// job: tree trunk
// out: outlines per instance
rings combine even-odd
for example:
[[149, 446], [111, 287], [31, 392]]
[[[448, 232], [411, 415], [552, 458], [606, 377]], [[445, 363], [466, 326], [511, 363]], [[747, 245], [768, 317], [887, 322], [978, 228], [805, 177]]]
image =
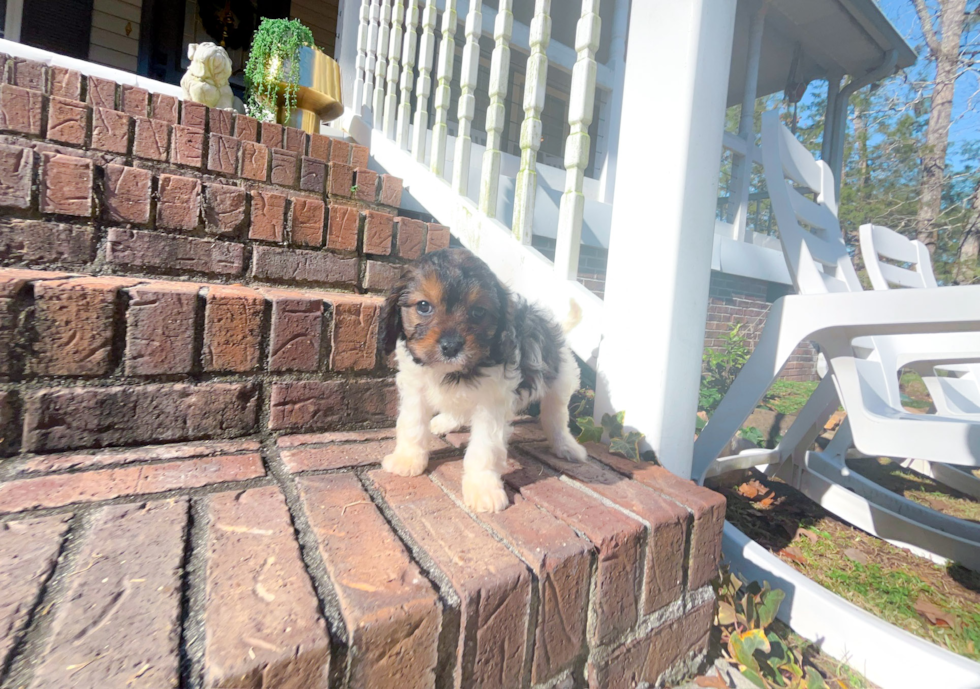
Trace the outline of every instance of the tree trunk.
[[934, 252], [937, 242], [937, 222], [941, 211], [949, 133], [955, 86], [960, 60], [960, 43], [967, 16], [965, 12], [966, 0], [940, 0], [940, 13], [941, 39], [938, 44], [931, 42], [930, 49], [936, 64], [936, 77], [931, 99], [930, 112], [922, 158], [922, 166], [920, 186], [920, 203], [916, 221], [917, 238], [928, 246], [930, 252]]
[[971, 213], [965, 226], [956, 261], [953, 271], [953, 279], [956, 284], [963, 285], [972, 284], [977, 277], [978, 257], [980, 257], [980, 233], [978, 233], [978, 224], [980, 224], [980, 184], [979, 182], [970, 199]]
[[866, 199], [866, 191], [870, 184], [869, 150], [868, 144], [867, 109], [864, 96], [855, 101], [853, 122], [854, 138], [858, 154], [856, 182], [861, 202]]

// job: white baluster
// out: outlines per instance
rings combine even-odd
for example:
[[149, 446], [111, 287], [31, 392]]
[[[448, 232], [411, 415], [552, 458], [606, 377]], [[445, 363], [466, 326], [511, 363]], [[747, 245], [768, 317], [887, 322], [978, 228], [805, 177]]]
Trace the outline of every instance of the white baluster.
[[424, 162], [428, 128], [428, 100], [431, 93], [431, 74], [434, 52], [436, 17], [436, 0], [427, 0], [422, 17], [422, 34], [419, 54], [419, 76], [416, 93], [417, 105], [414, 120], [414, 126], [412, 150], [415, 161]]
[[362, 115], [363, 106], [362, 102], [364, 90], [367, 59], [367, 52], [370, 18], [370, 0], [362, 0], [359, 15], [359, 22], [357, 38], [357, 54], [355, 66], [356, 77], [354, 87], [353, 108], [356, 115]]
[[481, 211], [489, 217], [496, 217], [501, 159], [502, 138], [506, 115], [505, 105], [507, 94], [510, 59], [510, 44], [513, 28], [512, 0], [499, 0], [499, 6], [494, 28], [495, 47], [492, 54], [489, 86], [490, 104], [487, 111], [486, 125], [487, 133], [487, 145], [483, 160], [479, 206]]
[[460, 81], [461, 85], [461, 94], [458, 105], [458, 129], [454, 154], [453, 187], [456, 192], [464, 197], [467, 193], [470, 168], [471, 136], [472, 121], [475, 113], [475, 97], [474, 92], [477, 86], [478, 69], [480, 53], [479, 38], [482, 32], [482, 0], [470, 0], [470, 8], [467, 16], [465, 30], [466, 42], [463, 50]]
[[442, 175], [445, 163], [446, 142], [448, 130], [447, 121], [451, 92], [450, 85], [453, 74], [455, 51], [454, 37], [457, 23], [456, 0], [447, 0], [442, 23], [442, 39], [439, 52], [438, 81], [435, 98], [435, 118], [430, 159], [430, 168], [436, 175]]
[[548, 61], [546, 51], [550, 41], [551, 25], [550, 10], [551, 0], [536, 0], [534, 16], [530, 28], [530, 42], [531, 52], [527, 62], [523, 107], [525, 114], [521, 129], [521, 166], [516, 180], [514, 212], [512, 231], [516, 238], [524, 244], [531, 245], [532, 229], [537, 183], [537, 154], [540, 148], [542, 133], [541, 113], [543, 109], [546, 90]]
[[388, 45], [390, 32], [391, 14], [391, 0], [382, 0], [377, 48], [377, 59], [373, 97], [374, 129], [381, 129], [383, 125], [383, 115], [385, 92], [385, 81], [387, 69]]
[[414, 69], [417, 38], [416, 31], [419, 17], [418, 0], [409, 0], [405, 21], [406, 27], [402, 51], [401, 98], [397, 119], [397, 142], [404, 151], [409, 149], [409, 132], [411, 116], [411, 93], [414, 76]]
[[369, 19], [370, 23], [368, 32], [365, 83], [362, 98], [362, 113], [364, 108], [371, 111], [373, 102], [374, 78], [377, 60], [377, 47], [380, 28], [380, 19], [381, 9], [380, 0], [371, 0]]
[[601, 22], [599, 14], [599, 0], [582, 0], [582, 13], [577, 26], [575, 47], [577, 52], [577, 59], [573, 69], [569, 105], [569, 120], [570, 132], [566, 140], [565, 155], [566, 178], [565, 189], [560, 206], [555, 257], [555, 269], [558, 274], [572, 280], [577, 279], [585, 200], [583, 190], [585, 169], [588, 164], [590, 151], [590, 137], [588, 131], [593, 118], [597, 69], [594, 57], [599, 43]]
[[404, 0], [395, 0], [392, 17], [389, 47], [389, 62], [387, 72], [387, 87], [384, 110], [384, 130], [387, 138], [394, 140], [395, 130], [400, 64], [405, 8]]

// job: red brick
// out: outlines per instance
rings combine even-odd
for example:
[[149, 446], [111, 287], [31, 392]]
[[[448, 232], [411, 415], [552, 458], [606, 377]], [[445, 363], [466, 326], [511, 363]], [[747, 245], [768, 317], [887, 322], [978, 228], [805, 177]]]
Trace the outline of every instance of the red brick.
[[92, 107], [92, 148], [115, 153], [124, 154], [128, 153], [129, 132], [132, 119], [130, 115], [118, 111], [102, 108]]
[[84, 145], [87, 134], [90, 109], [86, 104], [53, 96], [49, 100], [47, 134], [47, 138], [51, 140], [78, 146]]
[[0, 530], [0, 590], [4, 591], [3, 599], [0, 603], [0, 664], [6, 664], [11, 652], [21, 635], [57, 562], [70, 514], [38, 519], [6, 522]]
[[44, 151], [42, 155], [42, 182], [40, 186], [40, 208], [41, 212], [86, 217], [92, 214], [92, 199], [93, 165], [91, 160], [84, 158], [78, 158]]
[[310, 191], [320, 194], [324, 193], [326, 177], [326, 164], [320, 161], [310, 157], [303, 157], [301, 162], [300, 183], [300, 188], [305, 191]]
[[358, 276], [358, 260], [354, 258], [340, 258], [325, 252], [281, 248], [265, 246], [253, 246], [252, 275], [256, 279], [319, 284], [333, 284], [351, 286], [356, 284]]
[[403, 184], [402, 179], [388, 174], [382, 174], [380, 178], [380, 186], [379, 203], [397, 208], [400, 206], [403, 188]]
[[282, 148], [295, 153], [299, 156], [305, 155], [307, 148], [307, 135], [305, 131], [297, 128], [286, 126], [284, 129]]
[[10, 59], [11, 71], [11, 83], [19, 87], [36, 91], [44, 91], [45, 87], [45, 65], [39, 62], [22, 58], [14, 57]]
[[[585, 648], [586, 624], [589, 601], [591, 558], [591, 544], [577, 536], [570, 527], [518, 495], [511, 495], [513, 504], [499, 514], [478, 514], [477, 518], [502, 540], [510, 545], [535, 572], [539, 603], [535, 637], [531, 680], [534, 685], [554, 678], [578, 658]], [[431, 476], [457, 500], [462, 502], [462, 460], [442, 462], [430, 471]]]
[[140, 157], [160, 162], [166, 161], [170, 148], [170, 135], [172, 126], [164, 121], [140, 117], [135, 117], [135, 123], [133, 149], [134, 156]]
[[273, 372], [294, 371], [318, 371], [323, 327], [323, 303], [321, 299], [297, 293], [270, 290], [265, 293], [272, 302], [270, 343], [269, 344], [269, 370]]
[[282, 242], [284, 238], [285, 217], [287, 197], [283, 194], [260, 190], [252, 190], [251, 215], [249, 234], [249, 239], [274, 242]]
[[351, 423], [360, 423], [374, 427], [393, 425], [397, 416], [398, 408], [398, 393], [393, 379], [354, 379], [348, 385], [345, 402], [349, 410], [349, 419]]
[[208, 154], [208, 170], [230, 175], [234, 175], [238, 168], [238, 157], [241, 141], [233, 137], [212, 133], [210, 136]]
[[156, 222], [161, 228], [189, 231], [197, 227], [200, 210], [201, 182], [196, 179], [164, 174], [159, 177], [157, 213]]
[[[334, 583], [341, 612], [350, 635], [349, 644], [360, 651], [350, 656], [349, 681], [352, 686], [376, 687], [393, 686], [411, 689], [435, 686], [442, 609], [436, 593], [354, 475], [304, 477], [298, 481], [299, 491], [328, 574]], [[364, 542], [371, 542], [371, 548], [364, 548]]]
[[503, 478], [508, 485], [520, 491], [521, 496], [562, 520], [591, 541], [597, 552], [595, 580], [594, 611], [595, 624], [591, 644], [606, 644], [612, 642], [633, 627], [637, 623], [640, 592], [638, 575], [642, 567], [645, 530], [641, 523], [596, 498], [560, 479], [538, 463], [525, 459], [518, 461], [510, 459]]
[[448, 227], [434, 223], [428, 223], [426, 235], [426, 253], [448, 248], [450, 243], [450, 231]]
[[204, 130], [176, 124], [173, 128], [171, 155], [171, 163], [197, 168], [203, 165], [203, 150], [205, 135]]
[[299, 155], [291, 151], [280, 149], [271, 149], [272, 160], [271, 164], [270, 181], [275, 184], [292, 187], [296, 186]]
[[[33, 478], [18, 479], [0, 485], [0, 513], [18, 512], [30, 509], [51, 508], [80, 503], [96, 502], [127, 496], [144, 495], [229, 482], [243, 481], [264, 476], [264, 469], [259, 454], [210, 457], [144, 466], [125, 467], [70, 474], [55, 474]], [[86, 388], [95, 392], [104, 392], [106, 388]]]
[[58, 223], [9, 218], [0, 222], [0, 258], [20, 263], [39, 264], [67, 263], [74, 264], [84, 264], [94, 260], [97, 241], [95, 230], [90, 227], [79, 227]]
[[32, 686], [47, 689], [61, 689], [65, 686], [66, 668], [71, 668], [71, 682], [77, 686], [123, 686], [139, 671], [139, 681], [149, 686], [178, 686], [180, 679], [179, 647], [184, 540], [188, 519], [188, 502], [186, 498], [152, 503], [109, 506], [97, 512], [73, 567], [67, 577], [68, 587], [64, 599], [55, 606], [48, 641], [37, 657]]
[[350, 165], [351, 159], [350, 150], [351, 144], [346, 141], [339, 139], [331, 139], [330, 149], [328, 162], [333, 163], [341, 163], [346, 165]]
[[243, 141], [241, 147], [240, 175], [245, 178], [259, 181], [263, 181], [267, 180], [269, 160], [269, 150], [266, 146], [247, 141]]
[[58, 66], [49, 66], [50, 82], [50, 96], [57, 97], [76, 101], [81, 100], [81, 73], [77, 71]]
[[205, 228], [211, 234], [236, 236], [246, 216], [246, 191], [239, 187], [217, 184], [208, 184], [205, 193], [205, 205], [204, 210]]
[[213, 108], [208, 108], [208, 113], [209, 131], [213, 134], [232, 136], [233, 132], [233, 117], [235, 114], [233, 110]]
[[[210, 437], [233, 437], [253, 433], [257, 420], [257, 392], [253, 385], [240, 383], [204, 383], [199, 385], [173, 384], [109, 387], [51, 388], [31, 391], [24, 400], [24, 449], [33, 452], [48, 452], [93, 447], [184, 441]], [[187, 465], [187, 471], [193, 476], [193, 466]]]
[[178, 122], [179, 101], [176, 97], [157, 93], [152, 93], [151, 98], [152, 109], [151, 116], [152, 119], [162, 121], [175, 126]]
[[[16, 406], [15, 391], [0, 391], [0, 457], [15, 453], [19, 434], [16, 425]], [[4, 319], [4, 306], [0, 300], [0, 326]], [[0, 347], [4, 347], [4, 343], [0, 340]], [[0, 376], [4, 372], [0, 370]]]
[[525, 446], [529, 453], [552, 468], [573, 478], [585, 487], [638, 516], [646, 522], [650, 531], [646, 553], [643, 607], [642, 614], [649, 614], [677, 600], [682, 594], [686, 534], [689, 517], [687, 510], [639, 483], [627, 480], [603, 466], [591, 463], [575, 463], [564, 461], [535, 446]]
[[368, 260], [367, 262], [364, 283], [365, 289], [386, 292], [391, 290], [399, 278], [403, 270], [403, 266], [399, 264], [391, 264]]
[[328, 171], [326, 187], [328, 194], [339, 196], [348, 197], [352, 197], [353, 175], [353, 168], [346, 164], [335, 162], [328, 163]]
[[[514, 687], [522, 685], [531, 591], [531, 577], [522, 562], [466, 514], [426, 476], [402, 478], [377, 469], [369, 474], [405, 530], [449, 579], [460, 600], [460, 638], [458, 643], [454, 685], [467, 687]], [[444, 676], [439, 683], [449, 683], [450, 678]]]
[[105, 186], [104, 193], [105, 211], [108, 218], [114, 221], [139, 224], [148, 224], [150, 217], [150, 200], [152, 189], [152, 172], [144, 169], [110, 164], [105, 167]]
[[317, 133], [310, 133], [309, 156], [325, 163], [330, 161], [331, 138], [327, 136]]
[[235, 124], [234, 133], [235, 137], [244, 141], [258, 142], [258, 121], [248, 116], [236, 113], [234, 120]]
[[291, 240], [294, 245], [320, 248], [323, 244], [324, 226], [324, 205], [323, 200], [303, 197], [296, 197], [291, 200]]
[[399, 217], [395, 219], [397, 238], [397, 256], [408, 259], [415, 259], [421, 256], [425, 237], [426, 223], [420, 220]]
[[618, 647], [602, 661], [590, 660], [588, 670], [590, 689], [632, 689], [638, 686], [655, 683], [665, 673], [692, 655], [705, 651], [713, 613], [713, 602], [708, 602], [677, 619], [659, 626], [646, 636]]
[[31, 193], [35, 155], [33, 150], [14, 146], [0, 145], [0, 206], [12, 207], [25, 209], [31, 206]]
[[234, 276], [241, 275], [243, 268], [243, 245], [235, 243], [166, 235], [160, 233], [110, 228], [108, 234], [106, 260], [111, 265], [153, 268], [163, 271], [171, 271], [176, 268], [181, 271]]
[[716, 574], [721, 555], [722, 531], [724, 525], [726, 502], [723, 496], [709, 489], [698, 486], [692, 482], [678, 477], [665, 468], [648, 463], [637, 463], [611, 454], [605, 446], [591, 442], [588, 446], [589, 454], [608, 466], [641, 483], [685, 507], [691, 512], [693, 519], [691, 530], [690, 557], [688, 576], [688, 589], [693, 590], [709, 584]]
[[392, 250], [394, 216], [387, 213], [369, 210], [364, 212], [365, 217], [364, 230], [364, 254], [390, 255]]
[[358, 239], [358, 227], [360, 218], [359, 209], [354, 207], [346, 206], [332, 202], [329, 206], [329, 219], [326, 245], [328, 249], [343, 251], [357, 251]]
[[148, 91], [142, 88], [123, 84], [120, 88], [120, 100], [121, 110], [130, 115], [144, 117], [148, 114], [149, 96]]
[[202, 131], [206, 129], [207, 112], [208, 110], [207, 106], [191, 101], [185, 100], [181, 102], [181, 115], [180, 124], [186, 127]]
[[37, 338], [29, 367], [35, 375], [95, 376], [108, 374], [112, 369], [112, 344], [118, 289], [127, 282], [117, 278], [87, 278], [38, 282], [35, 286], [35, 327]]
[[261, 294], [245, 287], [211, 285], [206, 298], [203, 358], [204, 371], [246, 372], [258, 368], [260, 360], [260, 347], [264, 316], [265, 301]]
[[326, 430], [335, 429], [343, 423], [345, 415], [345, 385], [343, 381], [337, 380], [326, 381], [311, 380], [280, 383], [273, 383], [270, 404], [269, 431], [316, 429]]
[[42, 113], [43, 95], [37, 91], [33, 91], [6, 84], [0, 84], [0, 130], [8, 130], [23, 134], [38, 136], [42, 134]]
[[86, 469], [142, 463], [163, 460], [188, 459], [221, 455], [253, 453], [261, 449], [261, 444], [256, 441], [240, 441], [211, 441], [144, 447], [128, 450], [113, 449], [101, 451], [95, 454], [63, 454], [34, 456], [21, 465], [19, 474], [33, 474], [74, 469]]
[[319, 611], [319, 604], [294, 537], [293, 525], [284, 499], [276, 487], [264, 487], [237, 493], [219, 493], [209, 498], [209, 525], [207, 543], [207, 578], [204, 617], [205, 685], [209, 687], [268, 687], [327, 689], [331, 645], [325, 622]]
[[260, 122], [261, 139], [261, 143], [268, 148], [282, 148], [283, 138], [283, 128], [280, 124], [265, 122]]
[[[379, 464], [383, 458], [395, 449], [394, 438], [370, 442], [337, 443], [315, 448], [305, 447], [281, 450], [281, 457], [288, 470], [293, 473], [317, 470], [329, 470]], [[445, 449], [444, 445], [437, 445], [432, 449]]]
[[359, 144], [352, 144], [350, 156], [351, 158], [351, 166], [356, 169], [365, 169], [368, 167], [369, 157], [369, 152], [367, 147]]
[[[367, 443], [379, 440], [389, 440], [395, 438], [395, 428], [384, 428], [369, 430], [287, 435], [279, 437], [276, 442], [278, 448], [292, 448], [315, 444]], [[440, 448], [445, 450], [445, 444], [441, 444]]]
[[99, 77], [89, 76], [87, 79], [87, 102], [95, 108], [103, 108], [113, 110], [116, 108], [116, 82]]
[[374, 203], [377, 198], [378, 173], [367, 169], [355, 169], [354, 176], [354, 187], [357, 189], [354, 195], [357, 200], [368, 203]]
[[333, 326], [330, 361], [330, 370], [370, 370], [375, 367], [377, 348], [378, 324], [382, 301], [375, 297], [362, 297], [335, 295], [330, 295], [329, 299], [333, 306]]
[[126, 375], [156, 375], [189, 373], [193, 371], [195, 326], [199, 286], [191, 283], [152, 283], [128, 288], [129, 302], [127, 309], [126, 347], [124, 361]]

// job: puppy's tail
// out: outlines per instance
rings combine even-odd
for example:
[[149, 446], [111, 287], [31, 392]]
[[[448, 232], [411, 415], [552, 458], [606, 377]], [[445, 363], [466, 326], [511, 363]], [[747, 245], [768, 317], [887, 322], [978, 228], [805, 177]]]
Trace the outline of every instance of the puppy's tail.
[[567, 335], [570, 332], [582, 322], [582, 311], [580, 305], [573, 299], [569, 300], [570, 306], [569, 311], [561, 325], [563, 333]]

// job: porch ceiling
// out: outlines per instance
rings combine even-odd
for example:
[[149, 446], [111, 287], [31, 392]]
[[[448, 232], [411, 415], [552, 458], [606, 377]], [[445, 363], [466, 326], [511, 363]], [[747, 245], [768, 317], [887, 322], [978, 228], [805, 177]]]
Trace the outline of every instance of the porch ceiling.
[[[758, 95], [763, 96], [783, 90], [786, 85], [798, 44], [802, 47], [803, 56], [798, 74], [802, 81], [822, 79], [833, 73], [860, 76], [879, 66], [889, 50], [898, 50], [897, 70], [912, 66], [917, 56], [872, 0], [770, 0], [762, 46], [758, 90]], [[739, 0], [738, 4], [728, 97], [729, 106], [742, 103], [748, 47], [748, 38], [752, 18], [760, 5], [760, 0]]]

